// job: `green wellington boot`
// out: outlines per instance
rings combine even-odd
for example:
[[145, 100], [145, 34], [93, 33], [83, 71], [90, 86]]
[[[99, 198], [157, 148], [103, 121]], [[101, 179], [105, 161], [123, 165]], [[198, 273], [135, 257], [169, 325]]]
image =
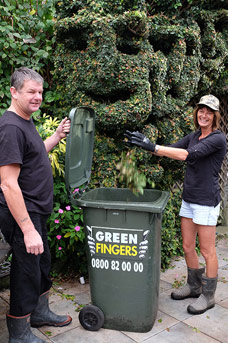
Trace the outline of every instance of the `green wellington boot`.
[[214, 297], [217, 285], [217, 277], [215, 278], [207, 278], [207, 277], [203, 275], [202, 280], [202, 293], [198, 299], [192, 304], [188, 306], [187, 311], [191, 314], [201, 314], [213, 307], [214, 307], [215, 303], [215, 299]]
[[183, 299], [192, 297], [194, 298], [199, 297], [202, 291], [202, 275], [205, 271], [205, 268], [196, 269], [190, 268], [188, 266], [188, 274], [187, 283], [183, 286], [179, 288], [171, 293], [171, 298], [175, 300], [183, 300]]
[[6, 317], [8, 330], [9, 332], [9, 343], [45, 343], [45, 341], [41, 339], [36, 336], [31, 332], [30, 321], [30, 314], [27, 315], [22, 317], [17, 317], [7, 314]]
[[49, 307], [49, 291], [43, 293], [39, 298], [38, 304], [33, 312], [32, 311], [31, 318], [31, 326], [34, 327], [39, 327], [45, 325], [60, 327], [68, 325], [71, 323], [72, 319], [69, 315], [58, 315], [52, 312]]

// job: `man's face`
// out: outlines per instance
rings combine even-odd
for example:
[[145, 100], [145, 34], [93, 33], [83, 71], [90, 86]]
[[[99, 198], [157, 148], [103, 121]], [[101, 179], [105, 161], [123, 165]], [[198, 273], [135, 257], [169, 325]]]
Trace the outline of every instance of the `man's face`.
[[20, 111], [26, 115], [30, 115], [34, 112], [38, 110], [41, 105], [42, 102], [43, 84], [34, 80], [25, 80], [24, 83], [23, 87], [19, 90], [14, 90], [14, 98], [16, 101], [16, 105], [19, 111]]

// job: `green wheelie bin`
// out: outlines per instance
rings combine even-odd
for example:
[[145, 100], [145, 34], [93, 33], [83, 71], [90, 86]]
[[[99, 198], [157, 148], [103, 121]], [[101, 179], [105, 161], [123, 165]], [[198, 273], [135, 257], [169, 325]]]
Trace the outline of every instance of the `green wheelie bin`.
[[73, 190], [88, 181], [90, 177], [93, 152], [93, 144], [95, 124], [95, 114], [92, 108], [84, 107], [79, 107], [71, 110], [70, 115], [71, 123], [71, 131], [67, 138], [66, 161], [66, 168], [65, 172], [67, 189], [71, 197], [71, 203], [83, 208], [84, 227], [86, 235], [86, 244], [91, 297], [92, 305], [86, 306], [80, 311], [79, 318], [80, 322], [85, 329], [95, 331], [101, 327], [118, 330], [137, 332], [146, 332], [152, 329], [157, 314], [159, 293], [161, 244], [161, 233], [162, 215], [169, 197], [169, 192], [151, 189], [145, 189], [143, 195], [136, 196], [129, 189], [119, 188], [98, 188], [85, 192], [78, 198], [74, 197]]

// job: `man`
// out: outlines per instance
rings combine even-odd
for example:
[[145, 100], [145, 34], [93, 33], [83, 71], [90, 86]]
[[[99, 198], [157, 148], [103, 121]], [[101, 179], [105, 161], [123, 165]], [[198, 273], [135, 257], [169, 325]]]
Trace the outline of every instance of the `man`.
[[51, 263], [47, 237], [46, 223], [48, 216], [52, 211], [53, 201], [53, 180], [51, 167], [47, 153], [70, 131], [70, 121], [66, 118], [62, 121], [54, 134], [43, 142], [36, 129], [31, 116], [41, 106], [43, 89], [43, 78], [36, 72], [24, 66], [15, 71], [11, 77], [11, 104], [9, 108], [0, 119], [0, 176], [1, 180], [0, 199], [0, 227], [6, 239], [12, 248], [12, 257], [10, 283], [10, 310], [7, 316], [7, 324], [9, 332], [9, 343], [40, 343], [45, 342], [34, 335], [31, 331], [30, 325], [36, 327], [44, 325], [62, 326], [70, 324], [73, 319], [69, 316], [59, 316], [50, 311], [48, 303], [48, 296], [52, 283], [49, 277]]

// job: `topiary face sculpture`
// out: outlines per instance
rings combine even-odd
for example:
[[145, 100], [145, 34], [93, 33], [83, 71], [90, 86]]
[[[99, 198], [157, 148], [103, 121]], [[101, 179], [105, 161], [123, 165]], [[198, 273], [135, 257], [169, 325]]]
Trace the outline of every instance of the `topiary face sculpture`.
[[[193, 18], [192, 15], [177, 19], [175, 17], [169, 18], [163, 14], [149, 16], [146, 12], [146, 1], [85, 1], [61, 1], [60, 9], [61, 16], [57, 22], [56, 27], [57, 40], [58, 44], [55, 57], [55, 74], [59, 91], [62, 95], [62, 105], [64, 110], [68, 112], [70, 108], [80, 105], [88, 105], [93, 107], [96, 112], [97, 133], [102, 136], [104, 132], [118, 142], [118, 137], [126, 128], [143, 131], [153, 139], [163, 144], [177, 140], [192, 129], [189, 105], [197, 100], [201, 91], [205, 92], [210, 90], [222, 70], [228, 50], [221, 27], [218, 23], [221, 18], [228, 17], [226, 12], [219, 16], [206, 10]], [[117, 161], [120, 153], [117, 147], [115, 152]]]

